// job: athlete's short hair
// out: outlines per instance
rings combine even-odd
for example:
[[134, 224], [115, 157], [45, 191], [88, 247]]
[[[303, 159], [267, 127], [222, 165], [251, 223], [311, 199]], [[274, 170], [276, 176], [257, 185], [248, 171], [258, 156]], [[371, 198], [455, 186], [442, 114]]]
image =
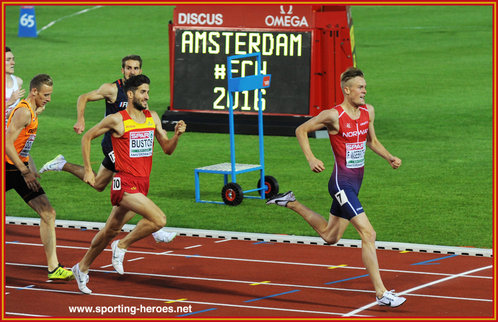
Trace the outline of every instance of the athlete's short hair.
[[6, 46], [5, 49], [6, 54], [7, 52], [11, 52], [11, 49], [10, 48]]
[[42, 85], [53, 86], [53, 81], [51, 77], [47, 74], [37, 74], [30, 82], [30, 92], [33, 88], [37, 88], [35, 89], [40, 90], [42, 86]]
[[125, 81], [124, 88], [125, 93], [126, 93], [131, 90], [133, 92], [135, 92], [140, 85], [145, 84], [150, 84], [150, 80], [146, 75], [140, 74], [141, 75], [136, 75], [132, 76], [127, 80]]
[[127, 55], [129, 56], [125, 56], [122, 60], [122, 66], [124, 69], [126, 61], [131, 60], [138, 61], [141, 69], [142, 67], [142, 60], [140, 56], [138, 55]]
[[341, 74], [341, 87], [343, 90], [345, 86], [348, 81], [356, 77], [360, 77], [364, 78], [364, 76], [363, 72], [359, 69], [355, 67], [351, 67], [349, 68]]

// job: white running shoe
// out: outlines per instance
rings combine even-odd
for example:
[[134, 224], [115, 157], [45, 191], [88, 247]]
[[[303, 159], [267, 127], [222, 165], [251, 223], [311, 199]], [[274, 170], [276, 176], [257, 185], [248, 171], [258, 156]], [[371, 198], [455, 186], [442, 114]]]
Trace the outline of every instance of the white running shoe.
[[406, 300], [406, 298], [398, 296], [398, 295], [394, 293], [394, 290], [389, 291], [385, 291], [381, 299], [376, 297], [377, 303], [378, 305], [383, 306], [397, 307], [403, 304]]
[[50, 161], [44, 164], [40, 170], [39, 171], [40, 174], [46, 171], [61, 171], [63, 167], [66, 163], [67, 162], [64, 157], [64, 156], [60, 154]]
[[168, 243], [172, 241], [177, 235], [177, 233], [175, 232], [168, 232], [161, 229], [157, 231], [152, 233], [152, 235], [157, 243], [161, 242]]
[[112, 252], [112, 265], [117, 272], [118, 274], [123, 275], [124, 273], [123, 264], [124, 258], [126, 251], [125, 249], [122, 249], [117, 246], [119, 241], [118, 239], [111, 244]]
[[85, 285], [87, 284], [89, 280], [89, 276], [81, 271], [80, 271], [79, 267], [79, 263], [78, 263], [71, 268], [73, 269], [71, 269], [76, 280], [80, 291], [85, 294], [90, 294], [93, 292]]
[[295, 195], [294, 195], [292, 191], [289, 191], [283, 194], [277, 194], [267, 200], [266, 205], [272, 204], [276, 204], [283, 207], [286, 207], [288, 202], [296, 201]]

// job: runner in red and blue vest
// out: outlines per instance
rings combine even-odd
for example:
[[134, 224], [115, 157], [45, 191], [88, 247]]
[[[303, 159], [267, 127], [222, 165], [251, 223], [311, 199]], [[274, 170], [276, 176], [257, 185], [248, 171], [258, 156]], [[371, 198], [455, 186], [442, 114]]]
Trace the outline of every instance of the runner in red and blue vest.
[[327, 243], [333, 244], [338, 243], [349, 223], [353, 225], [361, 237], [362, 243], [362, 259], [375, 289], [377, 304], [396, 308], [407, 300], [393, 291], [388, 291], [384, 285], [380, 275], [375, 245], [376, 234], [358, 198], [364, 172], [365, 154], [367, 146], [377, 154], [385, 159], [393, 169], [397, 169], [401, 164], [401, 160], [390, 153], [381, 143], [376, 136], [374, 128], [375, 111], [372, 105], [365, 103], [366, 89], [366, 83], [363, 72], [356, 68], [348, 68], [341, 76], [341, 86], [344, 97], [344, 101], [339, 105], [324, 111], [301, 125], [296, 130], [296, 136], [312, 171], [318, 173], [325, 170], [324, 163], [315, 157], [309, 144], [308, 133], [317, 131], [325, 127], [328, 132], [335, 160], [334, 168], [329, 183], [329, 192], [333, 200], [331, 207], [328, 221], [320, 215], [297, 201], [292, 191], [274, 196], [268, 200], [266, 204], [275, 204], [289, 208], [301, 215]]
[[112, 265], [119, 274], [124, 274], [123, 263], [126, 250], [133, 243], [164, 227], [166, 223], [166, 217], [163, 211], [151, 200], [147, 196], [149, 188], [149, 179], [152, 163], [153, 146], [155, 137], [165, 154], [172, 154], [176, 148], [179, 138], [186, 131], [186, 124], [180, 120], [175, 127], [175, 132], [172, 138], [168, 138], [166, 131], [162, 127], [161, 120], [156, 112], [148, 110], [149, 89], [150, 79], [144, 75], [137, 75], [129, 78], [125, 83], [124, 89], [129, 100], [126, 109], [117, 113], [109, 115], [85, 134], [82, 139], [82, 152], [85, 168], [84, 181], [92, 185], [96, 179], [90, 163], [90, 149], [92, 140], [110, 131], [114, 150], [116, 171], [111, 188], [111, 201], [113, 208], [104, 228], [95, 235], [88, 250], [80, 262], [75, 265], [72, 269], [81, 292], [88, 294], [92, 292], [86, 285], [88, 281], [88, 272], [91, 264], [127, 222], [137, 214], [143, 217], [133, 230], [123, 238], [112, 243]]

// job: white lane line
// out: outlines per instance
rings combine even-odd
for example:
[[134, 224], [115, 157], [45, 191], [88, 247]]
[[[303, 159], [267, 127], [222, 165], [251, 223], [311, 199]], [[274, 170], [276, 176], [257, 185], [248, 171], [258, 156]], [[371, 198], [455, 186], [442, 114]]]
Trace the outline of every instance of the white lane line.
[[221, 243], [229, 241], [231, 241], [231, 239], [223, 239], [221, 240], [216, 241], [213, 243]]
[[[165, 278], [182, 279], [215, 282], [231, 283], [246, 284], [250, 285], [258, 282], [256, 281], [238, 280], [201, 277], [171, 275], [147, 273], [135, 272], [128, 272], [127, 270], [126, 274], [142, 276], [146, 276], [160, 278]], [[324, 286], [319, 286], [295, 284], [275, 283], [264, 283], [266, 285], [306, 289], [318, 289], [322, 290], [346, 292], [367, 293], [376, 293], [372, 290], [356, 289], [340, 288]], [[4, 264], [7, 265], [29, 267], [45, 267], [42, 265], [19, 263], [12, 263], [8, 262]], [[461, 298], [455, 297], [454, 300], [488, 301], [493, 301], [488, 299], [466, 298]], [[113, 271], [94, 269], [89, 270], [93, 272], [110, 273], [117, 274], [117, 272]], [[422, 296], [438, 298], [440, 296], [425, 295], [419, 295]], [[446, 297], [440, 297], [445, 299]], [[412, 295], [419, 296], [414, 294]]]
[[190, 246], [183, 248], [186, 249], [190, 249], [200, 247], [203, 245], [192, 245], [194, 246]]
[[[268, 263], [286, 265], [308, 266], [315, 267], [323, 267], [328, 268], [332, 266], [339, 266], [332, 264], [326, 264], [304, 263], [298, 262], [276, 261], [257, 259], [231, 258], [227, 257], [205, 256], [196, 254], [195, 259], [204, 259], [223, 260], [247, 262], [264, 263]], [[440, 276], [453, 276], [454, 274], [431, 272], [384, 269], [381, 268], [380, 271], [383, 272], [401, 273], [408, 274], [429, 275]], [[173, 254], [166, 252], [162, 253], [128, 250], [127, 253], [131, 254], [154, 255], [161, 255], [183, 257], [192, 257], [192, 254]], [[17, 242], [15, 243], [8, 243], [9, 246], [32, 246], [43, 247], [43, 244], [27, 243]], [[69, 246], [57, 245], [57, 248], [79, 249], [87, 251], [88, 247]], [[466, 275], [465, 278], [470, 278], [493, 279], [491, 276]], [[345, 266], [337, 269], [346, 269], [365, 270], [365, 268], [363, 267]], [[110, 248], [108, 249], [104, 249], [104, 251], [112, 251]]]
[[75, 13], [65, 16], [64, 16], [53, 21], [52, 21], [37, 31], [37, 34], [49, 28], [55, 24], [56, 23], [68, 18], [85, 13], [95, 9], [101, 8], [103, 6], [94, 6], [94, 7], [81, 10]]
[[[181, 302], [182, 304], [185, 303], [215, 306], [229, 307], [242, 308], [255, 310], [262, 310], [279, 311], [300, 313], [313, 314], [330, 315], [339, 316], [343, 313], [331, 312], [304, 310], [287, 308], [265, 307], [254, 306], [244, 305], [239, 305], [226, 303], [208, 302], [186, 300]], [[88, 296], [100, 296], [105, 297], [130, 299], [144, 301], [162, 301], [160, 302], [174, 301], [173, 299], [157, 298], [145, 297], [141, 297], [126, 295], [109, 294], [101, 293], [92, 293]], [[31, 288], [26, 290], [71, 294], [81, 294], [80, 292], [49, 289], [37, 288]], [[11, 286], [4, 286], [7, 288], [15, 288], [17, 287]], [[365, 315], [355, 315], [361, 317], [368, 317]]]
[[[437, 284], [442, 283], [449, 280], [461, 277], [463, 277], [468, 274], [472, 274], [483, 270], [490, 269], [494, 266], [490, 265], [465, 272], [444, 278], [431, 282], [412, 288], [402, 292], [398, 293], [398, 295], [404, 295], [418, 290], [424, 288]], [[377, 305], [377, 302], [373, 302], [350, 312], [344, 315], [343, 316], [343, 317], [354, 316], [358, 313], [376, 305]]]
[[51, 316], [45, 315], [30, 314], [26, 313], [10, 312], [5, 312], [5, 315], [17, 315], [21, 316], [36, 317], [49, 317]]
[[143, 257], [139, 257], [137, 258], [126, 260], [129, 262], [140, 260], [145, 258]]

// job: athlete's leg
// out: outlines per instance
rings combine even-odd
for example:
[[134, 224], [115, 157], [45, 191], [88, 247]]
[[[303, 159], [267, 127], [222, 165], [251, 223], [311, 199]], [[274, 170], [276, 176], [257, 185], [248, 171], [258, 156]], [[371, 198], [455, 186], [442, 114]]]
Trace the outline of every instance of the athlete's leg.
[[362, 242], [362, 260], [368, 272], [375, 289], [377, 298], [381, 298], [387, 289], [385, 287], [381, 278], [379, 268], [375, 245], [376, 233], [364, 212], [351, 219], [351, 222], [361, 236]]
[[55, 223], [56, 213], [45, 194], [43, 194], [29, 201], [28, 204], [31, 208], [37, 212], [41, 219], [40, 222], [40, 237], [43, 245], [47, 260], [48, 270], [51, 271], [55, 270], [58, 267], [59, 263], [56, 252], [56, 242]]
[[[114, 172], [108, 169], [101, 164], [97, 174], [95, 174], [95, 182], [92, 187], [100, 192], [104, 190], [111, 180], [113, 176]], [[71, 173], [77, 177], [81, 180], [83, 180], [85, 171], [83, 166], [67, 162], [63, 167], [62, 170]]]
[[128, 209], [135, 213], [139, 214], [143, 217], [132, 231], [119, 241], [118, 246], [119, 248], [126, 249], [135, 242], [143, 238], [160, 229], [166, 225], [166, 217], [162, 210], [151, 200], [143, 194], [139, 193], [130, 194], [125, 192], [121, 201], [120, 202], [120, 206]]
[[349, 221], [343, 218], [337, 217], [330, 214], [327, 222], [321, 215], [310, 209], [296, 200], [287, 203], [286, 207], [294, 211], [300, 215], [306, 221], [311, 225], [314, 229], [327, 243], [334, 244], [338, 242], [342, 236], [349, 223]]
[[79, 263], [79, 268], [83, 273], [87, 273], [91, 264], [95, 259], [107, 246], [112, 239], [120, 232], [123, 225], [129, 221], [135, 214], [127, 209], [123, 207], [114, 206], [109, 216], [103, 229], [98, 232], [93, 238], [89, 249]]

